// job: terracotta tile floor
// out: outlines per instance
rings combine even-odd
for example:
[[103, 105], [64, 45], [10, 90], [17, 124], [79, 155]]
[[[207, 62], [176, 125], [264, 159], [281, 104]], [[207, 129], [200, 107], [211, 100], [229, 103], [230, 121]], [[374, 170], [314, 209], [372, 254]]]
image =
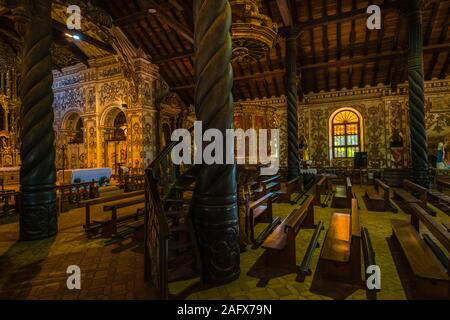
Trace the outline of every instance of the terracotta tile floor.
[[[82, 209], [76, 209], [60, 215], [58, 235], [52, 239], [30, 242], [18, 242], [18, 222], [6, 223], [0, 219], [0, 299], [152, 299], [155, 295], [143, 282], [143, 259], [142, 234], [115, 244], [106, 244], [104, 239], [87, 240], [82, 226], [84, 217]], [[190, 299], [366, 299], [366, 291], [360, 287], [350, 287], [335, 283], [322, 284], [316, 271], [319, 253], [317, 249], [312, 266], [313, 276], [306, 277], [305, 282], [298, 282], [295, 274], [271, 274], [261, 269], [260, 259], [264, 249], [253, 249], [249, 247], [247, 251], [241, 254], [241, 275], [239, 279], [226, 285], [205, 289], [195, 289], [196, 280], [173, 283], [170, 287], [171, 293], [178, 294], [187, 289], [192, 293], [177, 296]], [[397, 214], [368, 212], [362, 198], [363, 190], [357, 187], [355, 189], [361, 209], [361, 224], [369, 229], [376, 254], [376, 260], [381, 269], [382, 290], [378, 295], [378, 299], [404, 299], [413, 297], [408, 293], [409, 282], [407, 275], [408, 271], [395, 247], [391, 251], [389, 237], [391, 235], [390, 218], [410, 219], [407, 215], [401, 212]], [[66, 268], [73, 264], [80, 266], [82, 274], [81, 280], [82, 289], [78, 291], [68, 290], [66, 286], [67, 277]], [[297, 237], [297, 263], [300, 264], [314, 230], [301, 230]], [[328, 226], [330, 214], [337, 209], [315, 207], [316, 221], [322, 220]], [[274, 204], [274, 216], [284, 217], [296, 207], [284, 204]], [[438, 221], [450, 221], [449, 217], [438, 210]], [[261, 231], [265, 226], [261, 224], [256, 227]], [[320, 242], [324, 237], [326, 232], [321, 232]]]
[[[60, 215], [58, 235], [51, 239], [29, 242], [18, 242], [18, 222], [0, 225], [0, 299], [150, 299], [154, 297], [152, 290], [144, 283], [143, 270], [143, 235], [139, 234], [134, 237], [115, 244], [106, 244], [104, 239], [98, 239], [88, 240], [82, 227], [85, 212], [79, 208]], [[81, 270], [81, 290], [68, 290], [66, 282], [69, 275], [66, 271], [69, 265], [78, 265]]]

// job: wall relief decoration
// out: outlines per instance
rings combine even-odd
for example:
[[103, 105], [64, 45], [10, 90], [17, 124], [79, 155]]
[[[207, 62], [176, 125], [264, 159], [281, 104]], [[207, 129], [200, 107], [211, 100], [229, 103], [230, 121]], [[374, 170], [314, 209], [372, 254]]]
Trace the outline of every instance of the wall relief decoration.
[[118, 81], [106, 83], [101, 86], [100, 93], [100, 102], [102, 106], [110, 105], [116, 103], [126, 103], [127, 94], [129, 87], [128, 83], [123, 80]]
[[71, 109], [75, 109], [83, 111], [85, 102], [84, 93], [81, 88], [76, 88], [72, 89], [68, 89], [62, 92], [58, 92], [54, 94], [54, 109], [61, 111], [65, 111]]

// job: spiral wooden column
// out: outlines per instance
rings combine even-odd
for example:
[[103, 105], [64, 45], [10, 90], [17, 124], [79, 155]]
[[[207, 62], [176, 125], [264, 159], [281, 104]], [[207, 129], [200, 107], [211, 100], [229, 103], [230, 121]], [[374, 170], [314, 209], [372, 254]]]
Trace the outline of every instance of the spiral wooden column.
[[409, 94], [409, 109], [410, 121], [411, 143], [411, 150], [413, 174], [413, 178], [416, 183], [428, 188], [429, 184], [428, 169], [427, 143], [425, 119], [424, 75], [423, 64], [423, 38], [421, 8], [421, 1], [417, 0], [413, 0], [410, 4], [409, 19], [409, 45], [408, 68]]
[[[196, 189], [194, 193], [194, 224], [196, 229], [202, 262], [202, 280], [207, 283], [223, 283], [233, 280], [239, 276], [240, 259], [239, 254], [239, 234], [237, 196], [236, 165], [215, 164], [204, 166], [197, 180]], [[197, 80], [195, 98], [195, 108], [197, 119], [203, 121], [203, 131], [212, 128], [220, 130], [225, 135], [226, 129], [233, 127], [233, 99], [232, 95], [233, 75], [231, 63], [232, 45], [230, 31], [232, 20], [230, 4], [227, 0], [194, 0], [195, 28], [195, 69]]]
[[298, 112], [297, 105], [298, 101], [297, 84], [297, 33], [293, 31], [290, 31], [286, 38], [286, 71], [285, 80], [287, 100], [287, 112], [288, 134], [288, 178], [291, 179], [298, 177], [299, 173], [299, 151], [298, 128]]
[[51, 0], [30, 1], [26, 0], [17, 11], [23, 37], [22, 83], [20, 92], [21, 102], [21, 145], [20, 154], [22, 164], [20, 174], [22, 201], [20, 216], [20, 240], [34, 240], [49, 237], [57, 233], [57, 218], [55, 184], [56, 178], [53, 122], [54, 116], [52, 106], [53, 102], [52, 79], [52, 62], [50, 51], [52, 40]]

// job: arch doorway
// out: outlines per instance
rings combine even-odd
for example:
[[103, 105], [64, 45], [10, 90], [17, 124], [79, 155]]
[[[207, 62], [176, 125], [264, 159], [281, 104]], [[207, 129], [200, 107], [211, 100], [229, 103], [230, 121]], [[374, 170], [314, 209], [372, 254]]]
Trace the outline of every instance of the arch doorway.
[[77, 113], [73, 112], [73, 113], [68, 114], [63, 123], [63, 140], [64, 142], [62, 146], [58, 146], [62, 155], [62, 162], [61, 164], [63, 169], [76, 169], [85, 168], [84, 135], [84, 123], [82, 117]]
[[112, 168], [114, 175], [118, 175], [120, 172], [120, 168], [127, 164], [127, 134], [128, 128], [126, 114], [119, 108], [113, 108], [107, 113], [104, 125], [105, 131], [105, 143], [104, 147], [105, 157], [105, 166]]

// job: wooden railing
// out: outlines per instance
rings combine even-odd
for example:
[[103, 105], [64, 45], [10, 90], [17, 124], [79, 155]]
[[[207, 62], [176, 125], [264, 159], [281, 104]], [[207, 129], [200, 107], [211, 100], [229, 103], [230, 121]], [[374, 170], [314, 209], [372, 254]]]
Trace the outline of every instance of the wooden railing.
[[72, 206], [79, 207], [82, 200], [93, 199], [99, 197], [99, 183], [94, 180], [90, 182], [85, 182], [73, 184], [67, 184], [56, 186], [56, 190], [60, 193], [60, 212], [65, 212], [69, 210]]
[[124, 179], [124, 191], [127, 192], [142, 190], [145, 188], [145, 175], [133, 175], [125, 174]]
[[168, 285], [168, 243], [170, 234], [168, 221], [165, 212], [164, 200], [173, 196], [173, 187], [179, 176], [191, 167], [183, 164], [179, 166], [174, 164], [171, 158], [171, 152], [178, 142], [171, 142], [162, 150], [146, 170], [145, 178], [146, 184], [145, 225], [145, 280], [149, 282], [154, 288], [158, 290], [161, 299], [168, 299], [169, 294]]

